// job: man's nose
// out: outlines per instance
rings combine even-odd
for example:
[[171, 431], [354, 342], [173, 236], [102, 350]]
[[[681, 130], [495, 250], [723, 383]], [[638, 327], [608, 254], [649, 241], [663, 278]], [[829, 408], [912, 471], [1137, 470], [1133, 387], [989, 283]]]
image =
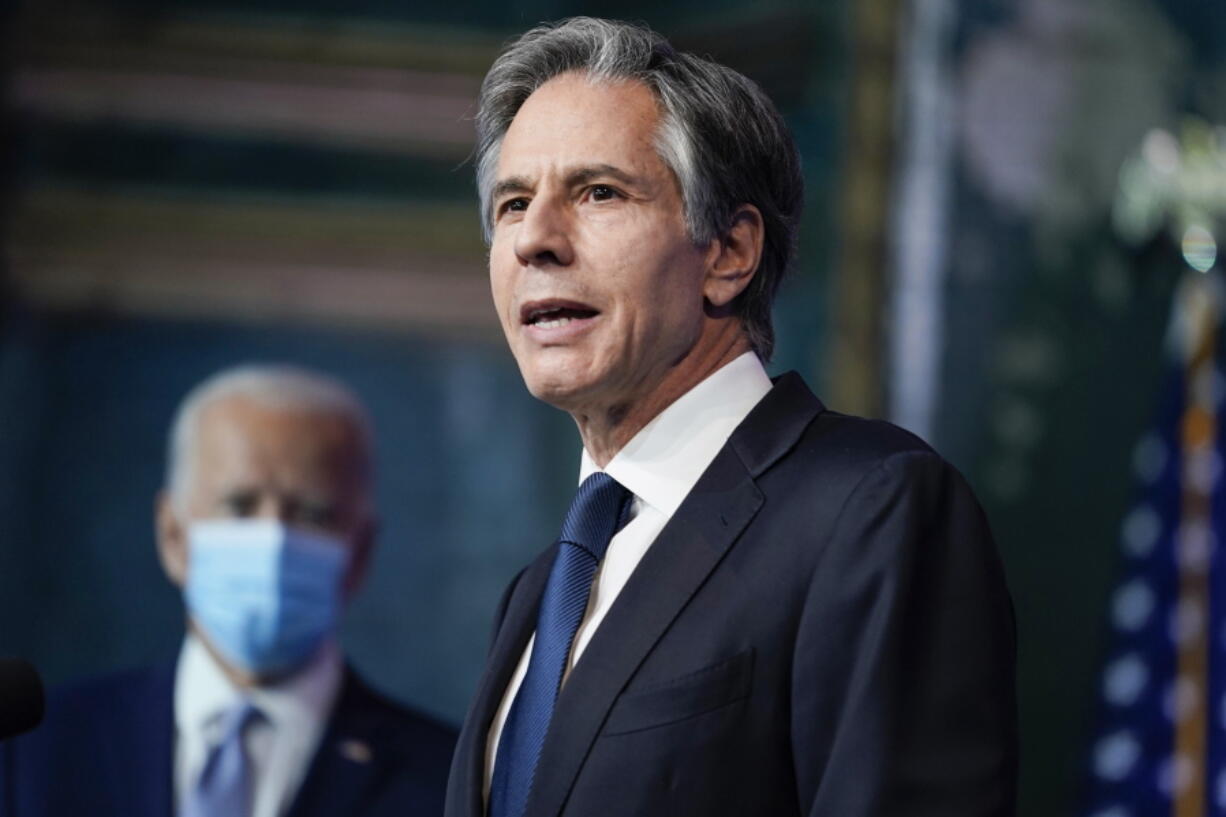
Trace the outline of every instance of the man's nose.
[[522, 264], [543, 267], [557, 266], [566, 267], [575, 261], [571, 239], [571, 225], [569, 215], [564, 204], [551, 196], [538, 195], [530, 202], [518, 227], [514, 244], [515, 253]]
[[287, 524], [292, 521], [292, 517], [295, 511], [295, 504], [291, 498], [266, 492], [261, 498], [255, 513], [257, 518], [275, 520]]

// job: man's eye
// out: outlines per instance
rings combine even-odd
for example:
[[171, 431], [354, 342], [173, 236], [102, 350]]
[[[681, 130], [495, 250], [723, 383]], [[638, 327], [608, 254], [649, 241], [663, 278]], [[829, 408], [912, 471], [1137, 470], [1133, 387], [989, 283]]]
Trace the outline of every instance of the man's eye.
[[297, 521], [308, 527], [324, 529], [330, 529], [336, 524], [338, 515], [336, 507], [328, 503], [303, 502], [296, 510]]
[[593, 200], [598, 201], [604, 201], [613, 199], [619, 196], [618, 191], [607, 185], [596, 185], [591, 188], [590, 194]]
[[500, 213], [513, 212], [521, 212], [526, 210], [528, 206], [528, 200], [522, 197], [508, 200], [499, 207]]
[[233, 517], [243, 518], [252, 516], [257, 512], [259, 504], [259, 496], [253, 492], [238, 492], [224, 496], [222, 503], [225, 513]]

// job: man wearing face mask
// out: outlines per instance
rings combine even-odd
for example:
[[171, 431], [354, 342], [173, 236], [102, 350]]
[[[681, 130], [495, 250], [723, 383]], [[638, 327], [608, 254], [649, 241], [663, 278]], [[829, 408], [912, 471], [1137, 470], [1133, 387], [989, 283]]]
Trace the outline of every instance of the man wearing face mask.
[[441, 814], [447, 772], [455, 736], [452, 730], [378, 696], [345, 666], [335, 635], [343, 603], [359, 588], [370, 559], [374, 535], [370, 428], [360, 404], [343, 386], [318, 374], [286, 367], [243, 367], [218, 373], [187, 395], [172, 429], [167, 485], [156, 501], [157, 552], [168, 578], [183, 592], [188, 624], [184, 644], [174, 665], [88, 682], [51, 697], [45, 724], [29, 736], [0, 747], [0, 813], [8, 817], [80, 817], [84, 815], [214, 817], [406, 817]]

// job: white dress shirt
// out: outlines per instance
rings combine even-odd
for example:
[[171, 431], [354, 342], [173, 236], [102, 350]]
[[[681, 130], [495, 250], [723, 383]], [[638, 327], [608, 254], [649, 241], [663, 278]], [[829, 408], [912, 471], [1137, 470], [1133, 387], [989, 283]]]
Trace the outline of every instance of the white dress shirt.
[[[746, 352], [706, 378], [658, 414], [619, 451], [603, 470], [634, 495], [629, 522], [612, 538], [594, 581], [588, 606], [575, 637], [566, 673], [574, 666], [645, 553], [731, 435], [759, 401], [770, 391], [772, 384], [755, 352]], [[526, 646], [491, 725], [487, 743], [485, 790], [487, 797], [500, 736], [509, 710], [526, 672], [535, 636]], [[599, 469], [586, 450], [582, 453], [579, 483]]]
[[337, 645], [327, 641], [304, 669], [278, 684], [239, 691], [197, 637], [189, 633], [180, 652], [175, 676], [174, 709], [176, 730], [174, 770], [176, 812], [181, 812], [187, 795], [195, 785], [212, 748], [223, 739], [224, 715], [247, 700], [264, 715], [252, 721], [245, 731], [244, 740], [252, 768], [253, 802], [251, 817], [281, 817], [287, 811], [304, 778], [323, 733], [341, 682], [342, 660]]

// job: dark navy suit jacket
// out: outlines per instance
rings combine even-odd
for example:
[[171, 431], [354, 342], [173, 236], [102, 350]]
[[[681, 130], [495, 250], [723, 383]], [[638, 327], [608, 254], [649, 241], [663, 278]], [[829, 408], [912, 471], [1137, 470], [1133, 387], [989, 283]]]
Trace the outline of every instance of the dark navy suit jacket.
[[[893, 426], [828, 412], [797, 375], [782, 376], [731, 437], [641, 560], [562, 687], [540, 757], [526, 810], [528, 817], [998, 817], [1013, 814], [1016, 775], [1015, 634], [1010, 600], [985, 518], [962, 477], [919, 439]], [[485, 747], [491, 721], [534, 626], [556, 545], [518, 576], [503, 601], [485, 674], [461, 732], [448, 791], [447, 817], [481, 817]]]
[[[25, 736], [0, 743], [0, 817], [170, 817], [175, 811], [173, 796], [173, 666], [123, 673], [65, 688], [50, 695], [44, 724]], [[455, 741], [455, 731], [380, 697], [347, 670], [322, 741], [287, 817], [434, 817], [442, 813], [448, 764]]]

